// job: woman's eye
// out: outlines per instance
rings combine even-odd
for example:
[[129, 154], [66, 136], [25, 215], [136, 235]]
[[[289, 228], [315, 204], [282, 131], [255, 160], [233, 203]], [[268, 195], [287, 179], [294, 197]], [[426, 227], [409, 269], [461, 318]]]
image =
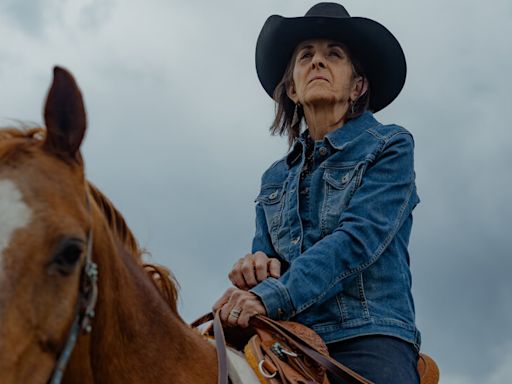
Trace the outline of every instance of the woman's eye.
[[307, 52], [303, 53], [300, 57], [301, 59], [310, 58], [312, 56], [311, 52]]
[[340, 58], [342, 57], [342, 54], [338, 51], [332, 51], [328, 54], [331, 56], [334, 56]]

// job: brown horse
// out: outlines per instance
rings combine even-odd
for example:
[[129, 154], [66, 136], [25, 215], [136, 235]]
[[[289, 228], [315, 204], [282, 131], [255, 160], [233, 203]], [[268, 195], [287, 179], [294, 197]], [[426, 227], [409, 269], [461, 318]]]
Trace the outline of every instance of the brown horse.
[[[53, 81], [45, 106], [45, 129], [0, 129], [0, 383], [7, 384], [48, 382], [63, 351], [75, 316], [89, 238], [92, 239], [92, 260], [98, 265], [99, 275], [96, 314], [92, 321], [92, 333], [80, 335], [65, 372], [63, 383], [215, 383], [217, 379], [216, 350], [180, 318], [176, 310], [176, 288], [162, 269], [149, 267], [149, 275], [144, 267], [137, 243], [122, 217], [105, 196], [85, 180], [80, 148], [86, 128], [86, 117], [81, 94], [72, 76], [65, 69], [55, 68]], [[151, 278], [154, 274], [161, 276], [157, 282]]]

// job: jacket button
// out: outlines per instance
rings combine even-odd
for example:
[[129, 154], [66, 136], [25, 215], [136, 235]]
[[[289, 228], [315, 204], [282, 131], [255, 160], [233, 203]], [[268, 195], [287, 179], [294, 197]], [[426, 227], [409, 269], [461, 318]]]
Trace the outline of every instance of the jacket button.
[[320, 155], [325, 156], [328, 152], [327, 148], [325, 147], [320, 147], [319, 150]]
[[269, 199], [273, 200], [274, 199], [277, 197], [277, 191], [275, 191], [269, 195]]
[[349, 179], [349, 173], [346, 173], [342, 178], [342, 183], [346, 183]]
[[297, 237], [290, 241], [293, 243], [294, 244], [295, 244], [299, 243], [300, 239], [300, 236]]

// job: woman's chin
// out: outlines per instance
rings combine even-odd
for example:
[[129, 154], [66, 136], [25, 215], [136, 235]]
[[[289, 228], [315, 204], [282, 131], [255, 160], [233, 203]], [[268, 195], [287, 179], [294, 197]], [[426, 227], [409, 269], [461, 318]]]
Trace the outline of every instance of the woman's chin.
[[331, 104], [335, 105], [338, 101], [337, 97], [331, 93], [320, 91], [314, 91], [309, 93], [304, 99], [303, 104], [306, 106], [325, 106]]

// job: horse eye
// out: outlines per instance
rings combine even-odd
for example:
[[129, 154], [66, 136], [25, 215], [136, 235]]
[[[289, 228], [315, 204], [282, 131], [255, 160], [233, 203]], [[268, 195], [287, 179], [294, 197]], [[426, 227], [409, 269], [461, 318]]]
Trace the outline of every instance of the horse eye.
[[75, 269], [78, 264], [79, 260], [84, 248], [82, 241], [77, 239], [69, 239], [61, 241], [57, 249], [49, 266], [49, 273], [51, 274], [55, 271], [62, 275], [66, 276], [71, 274]]

